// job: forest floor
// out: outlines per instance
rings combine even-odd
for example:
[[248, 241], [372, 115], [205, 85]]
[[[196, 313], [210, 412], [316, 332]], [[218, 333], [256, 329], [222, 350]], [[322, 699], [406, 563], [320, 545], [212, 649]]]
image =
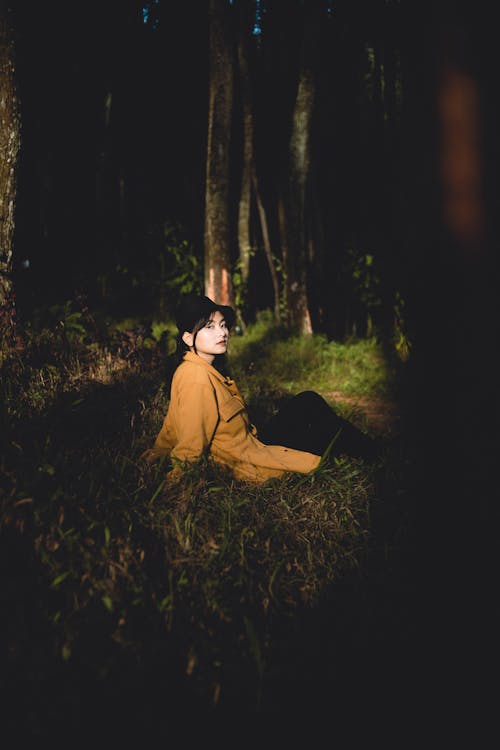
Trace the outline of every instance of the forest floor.
[[349, 405], [356, 411], [362, 414], [366, 420], [367, 426], [371, 431], [378, 436], [390, 438], [398, 434], [401, 414], [400, 415], [401, 406], [395, 401], [387, 398], [376, 396], [349, 396], [338, 390], [332, 390], [323, 394], [328, 401], [334, 402], [339, 400]]
[[[279, 620], [262, 677], [260, 706], [256, 713], [245, 671], [230, 677], [233, 693], [223, 691], [217, 712], [223, 718], [243, 713], [277, 717], [295, 713], [303, 717], [321, 712], [329, 716], [332, 703], [339, 699], [342, 704], [371, 701], [383, 685], [401, 686], [406, 683], [416, 628], [412, 541], [413, 502], [404, 443], [399, 437], [403, 429], [402, 405], [390, 397], [359, 394], [352, 396], [341, 390], [322, 390], [322, 394], [330, 403], [343, 402], [374, 435], [382, 438], [393, 454], [390, 471], [381, 470], [377, 476], [378, 489], [370, 511], [373, 535], [368, 554], [351, 576], [328, 590], [318, 606], [297, 608], [296, 617]], [[145, 365], [136, 371], [132, 365], [117, 371], [114, 365], [112, 382], [96, 370], [93, 383], [75, 379], [69, 392], [61, 393], [43, 413], [20, 424], [26, 443], [39, 451], [53, 449], [43, 448], [42, 436], [51, 435], [55, 451], [49, 462], [57, 468], [46, 480], [55, 483], [59, 469], [63, 470], [66, 454], [80, 472], [77, 456], [97, 458], [96, 435], [109, 452], [119, 435], [124, 445], [141, 420], [142, 411], [153, 404], [162, 373]], [[159, 737], [171, 737], [171, 722], [159, 713], [164, 710], [165, 670], [159, 665], [155, 670], [131, 669], [113, 683], [91, 684], [89, 707], [119, 718], [124, 711], [138, 714], [137, 725], [142, 728], [150, 721], [157, 720]], [[59, 685], [59, 676], [64, 675], [64, 666], [47, 675], [41, 673], [28, 684], [22, 680], [16, 697], [31, 687], [34, 699], [32, 724], [43, 729], [51, 723], [41, 715], [57, 716], [71, 704], [76, 718], [64, 717], [66, 729], [86, 720], [87, 705], [77, 705], [81, 694], [70, 673]], [[204, 703], [196, 704], [196, 691], [188, 690], [185, 705], [187, 713], [204, 709]], [[29, 601], [24, 598], [19, 610], [29, 609]], [[36, 652], [28, 634], [25, 642]], [[245, 709], [248, 694], [253, 708]], [[28, 632], [31, 627], [27, 621], [22, 623]], [[127, 724], [120, 726], [125, 738]], [[22, 709], [16, 700], [16, 713]], [[28, 673], [35, 672], [28, 662]], [[109, 467], [113, 479], [113, 463]]]

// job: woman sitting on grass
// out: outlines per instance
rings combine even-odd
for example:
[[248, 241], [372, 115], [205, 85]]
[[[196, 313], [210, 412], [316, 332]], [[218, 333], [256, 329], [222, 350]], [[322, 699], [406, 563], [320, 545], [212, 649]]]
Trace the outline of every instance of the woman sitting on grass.
[[178, 333], [173, 374], [170, 381], [169, 406], [161, 429], [152, 448], [143, 454], [149, 462], [168, 454], [172, 462], [174, 475], [178, 474], [186, 464], [192, 464], [205, 457], [210, 457], [229, 468], [236, 478], [258, 482], [281, 476], [288, 472], [310, 473], [317, 468], [323, 456], [343, 453], [368, 458], [373, 457], [373, 441], [335, 413], [321, 396], [311, 391], [305, 391], [292, 398], [260, 433], [250, 421], [244, 401], [234, 381], [227, 373], [225, 357], [230, 330], [235, 323], [235, 312], [231, 307], [217, 304], [205, 296], [185, 295], [176, 314]]

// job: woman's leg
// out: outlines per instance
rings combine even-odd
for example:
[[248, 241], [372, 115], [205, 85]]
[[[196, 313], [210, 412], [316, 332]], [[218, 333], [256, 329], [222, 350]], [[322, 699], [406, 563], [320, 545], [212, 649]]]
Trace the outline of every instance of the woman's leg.
[[312, 391], [304, 391], [293, 397], [282, 406], [279, 411], [269, 422], [261, 433], [262, 441], [268, 444], [281, 445], [322, 455], [335, 436], [331, 455], [345, 454], [365, 458], [375, 458], [377, 451], [375, 442], [348, 421], [338, 415], [319, 394]]

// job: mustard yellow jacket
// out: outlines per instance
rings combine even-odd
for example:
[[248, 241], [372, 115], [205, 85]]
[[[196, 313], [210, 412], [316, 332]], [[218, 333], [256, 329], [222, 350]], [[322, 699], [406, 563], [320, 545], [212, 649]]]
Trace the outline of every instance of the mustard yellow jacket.
[[310, 453], [280, 446], [263, 444], [258, 438], [255, 426], [250, 423], [245, 404], [234, 381], [224, 376], [196, 354], [188, 352], [176, 370], [172, 381], [170, 403], [161, 429], [151, 450], [146, 452], [149, 461], [169, 453], [174, 466], [180, 467], [184, 461], [195, 462], [203, 456], [209, 456], [230, 468], [235, 477], [260, 483], [288, 472], [308, 473], [318, 466], [321, 457]]

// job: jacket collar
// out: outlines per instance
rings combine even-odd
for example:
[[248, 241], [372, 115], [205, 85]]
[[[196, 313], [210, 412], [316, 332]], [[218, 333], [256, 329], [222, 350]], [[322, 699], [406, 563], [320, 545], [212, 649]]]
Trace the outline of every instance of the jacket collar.
[[188, 361], [205, 368], [215, 377], [221, 382], [227, 384], [230, 382], [235, 382], [230, 378], [226, 377], [215, 368], [193, 352], [189, 351], [184, 354], [183, 361]]

